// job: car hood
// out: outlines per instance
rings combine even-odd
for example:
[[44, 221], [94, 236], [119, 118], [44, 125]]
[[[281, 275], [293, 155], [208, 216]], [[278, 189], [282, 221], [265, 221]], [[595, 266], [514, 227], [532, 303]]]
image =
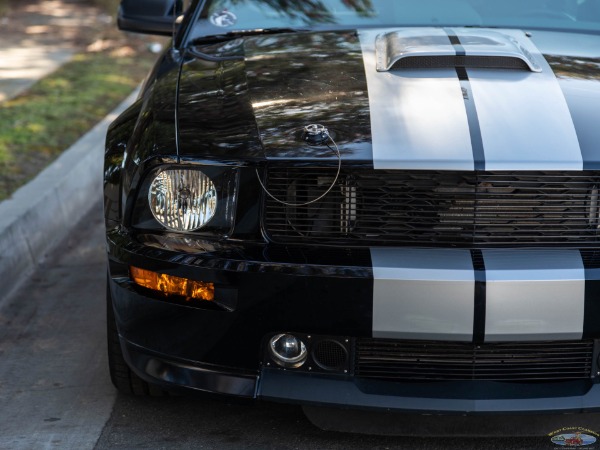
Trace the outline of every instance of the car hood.
[[[337, 146], [345, 163], [356, 163], [383, 169], [480, 170], [579, 170], [600, 165], [600, 127], [595, 123], [600, 114], [600, 36], [539, 31], [531, 35], [519, 30], [414, 28], [398, 29], [295, 33], [249, 37], [218, 44], [199, 44], [189, 49], [182, 70], [179, 94], [179, 150], [182, 157], [222, 160], [259, 160], [334, 163], [337, 159], [333, 149]], [[329, 145], [316, 145], [306, 140], [305, 127], [311, 124], [323, 124], [332, 136]], [[456, 58], [473, 56], [499, 60], [496, 66], [481, 68], [475, 65], [467, 69], [455, 68]], [[531, 66], [504, 65], [508, 47]], [[421, 57], [391, 68], [384, 66], [405, 54]]]

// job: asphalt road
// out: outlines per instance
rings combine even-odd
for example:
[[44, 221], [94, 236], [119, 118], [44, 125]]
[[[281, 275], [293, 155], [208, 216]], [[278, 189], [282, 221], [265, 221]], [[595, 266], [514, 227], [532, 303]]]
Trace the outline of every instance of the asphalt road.
[[[173, 397], [148, 399], [117, 395], [109, 380], [105, 347], [105, 265], [101, 211], [99, 206], [82, 223], [61, 249], [44, 262], [29, 284], [0, 307], [0, 449], [247, 449], [467, 449], [553, 449], [548, 438], [524, 438], [507, 435], [501, 438], [472, 438], [388, 437], [322, 431], [310, 424], [298, 406], [253, 402], [241, 402], [209, 397]], [[430, 417], [430, 429], [435, 429], [437, 418]]]

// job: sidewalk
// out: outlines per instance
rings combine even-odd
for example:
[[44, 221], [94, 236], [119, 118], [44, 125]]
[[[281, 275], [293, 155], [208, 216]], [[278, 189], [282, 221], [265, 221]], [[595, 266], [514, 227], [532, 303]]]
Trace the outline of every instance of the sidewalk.
[[2, 63], [0, 65], [0, 103], [15, 97], [30, 87], [36, 82], [70, 60], [76, 52], [84, 47], [82, 37], [92, 32], [99, 22], [111, 22], [111, 17], [100, 13], [96, 8], [84, 6], [73, 0], [46, 0], [35, 2], [22, 1], [16, 5], [7, 16], [0, 18], [0, 51]]
[[0, 67], [0, 103], [13, 98], [29, 88], [40, 79], [54, 71], [62, 65], [70, 60], [74, 53], [72, 49], [68, 48], [53, 48], [41, 45], [30, 45], [32, 46], [14, 47], [3, 47], [2, 54], [2, 67]]

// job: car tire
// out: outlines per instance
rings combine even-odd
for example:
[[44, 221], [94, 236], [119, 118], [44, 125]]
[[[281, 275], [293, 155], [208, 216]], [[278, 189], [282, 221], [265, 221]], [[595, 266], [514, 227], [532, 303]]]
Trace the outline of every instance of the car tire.
[[106, 294], [107, 304], [107, 334], [108, 362], [111, 381], [119, 392], [130, 395], [160, 397], [168, 394], [159, 388], [143, 380], [130, 369], [124, 359], [116, 324], [110, 287], [107, 280]]

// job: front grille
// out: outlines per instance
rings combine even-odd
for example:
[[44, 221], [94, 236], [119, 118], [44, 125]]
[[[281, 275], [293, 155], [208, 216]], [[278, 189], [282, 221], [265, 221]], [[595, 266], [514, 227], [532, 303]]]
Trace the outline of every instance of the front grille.
[[492, 381], [555, 381], [581, 379], [589, 379], [592, 374], [593, 350], [593, 341], [572, 341], [500, 343], [472, 344], [419, 341], [399, 341], [379, 339], [362, 339], [357, 341], [355, 375], [360, 378], [395, 381], [487, 380]]
[[[600, 172], [463, 172], [356, 170], [341, 172], [334, 189], [322, 199], [306, 206], [284, 205], [267, 196], [263, 220], [266, 233], [272, 241], [280, 243], [320, 243], [338, 245], [417, 245], [457, 247], [464, 246], [539, 246], [543, 245], [586, 246], [598, 245]], [[335, 177], [335, 169], [278, 169], [270, 168], [267, 179], [268, 190], [273, 196], [290, 204], [301, 204], [317, 198], [328, 189]]]

